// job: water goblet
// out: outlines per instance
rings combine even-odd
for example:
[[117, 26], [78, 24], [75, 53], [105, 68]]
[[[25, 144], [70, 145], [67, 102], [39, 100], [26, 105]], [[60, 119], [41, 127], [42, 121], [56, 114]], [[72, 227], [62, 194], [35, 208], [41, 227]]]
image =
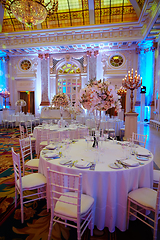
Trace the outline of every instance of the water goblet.
[[126, 151], [125, 153], [126, 148], [126, 144], [124, 143], [121, 144], [121, 145], [123, 152], [123, 158], [126, 158]]

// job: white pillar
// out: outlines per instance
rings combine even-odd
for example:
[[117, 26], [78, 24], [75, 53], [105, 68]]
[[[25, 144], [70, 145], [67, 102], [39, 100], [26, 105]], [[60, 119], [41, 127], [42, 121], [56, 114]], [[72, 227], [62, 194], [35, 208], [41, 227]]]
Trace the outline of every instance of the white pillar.
[[99, 79], [103, 80], [103, 68], [102, 57], [102, 53], [103, 52], [99, 51], [99, 55], [97, 55], [97, 59], [96, 70], [96, 80], [101, 80]]
[[129, 113], [129, 112], [125, 114], [125, 139], [127, 139], [131, 138], [133, 132], [137, 133], [137, 119], [138, 113]]

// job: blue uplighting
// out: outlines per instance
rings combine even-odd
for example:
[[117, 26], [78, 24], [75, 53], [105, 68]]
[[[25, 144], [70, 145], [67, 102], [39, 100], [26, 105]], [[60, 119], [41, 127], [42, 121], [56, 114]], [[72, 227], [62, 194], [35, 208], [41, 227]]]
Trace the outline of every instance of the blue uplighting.
[[154, 63], [153, 61], [154, 57], [154, 53], [151, 51], [149, 51], [144, 54], [141, 54], [140, 57], [140, 75], [142, 78], [142, 85], [145, 86], [146, 86], [145, 103], [146, 106], [149, 106], [152, 100], [153, 96], [153, 75]]

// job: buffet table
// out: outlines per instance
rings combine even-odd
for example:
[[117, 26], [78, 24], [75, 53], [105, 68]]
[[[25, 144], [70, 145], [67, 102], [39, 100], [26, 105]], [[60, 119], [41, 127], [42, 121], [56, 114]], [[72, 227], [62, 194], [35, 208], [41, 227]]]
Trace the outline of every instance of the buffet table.
[[[61, 118], [60, 114], [60, 110], [58, 109], [49, 109], [43, 108], [41, 112], [41, 114], [40, 118], [43, 119], [59, 119]], [[69, 119], [71, 118], [71, 114], [66, 110], [64, 110], [63, 113], [63, 118], [65, 119]]]
[[[137, 145], [136, 152], [139, 153], [148, 154], [149, 157], [137, 159], [136, 155], [130, 155], [130, 147], [113, 142], [112, 140], [102, 141], [99, 145], [98, 149], [92, 147], [93, 142], [82, 139], [68, 143], [62, 143], [61, 146], [57, 145], [55, 150], [43, 149], [40, 155], [39, 169], [38, 171], [46, 176], [47, 174], [47, 166], [57, 171], [77, 174], [82, 173], [83, 175], [82, 189], [83, 193], [90, 195], [95, 199], [94, 212], [94, 223], [100, 231], [107, 226], [110, 232], [114, 232], [116, 227], [122, 231], [126, 231], [127, 207], [127, 197], [129, 192], [140, 187], [152, 187], [153, 175], [153, 155], [147, 150]], [[95, 170], [90, 169], [91, 162], [95, 162]], [[47, 200], [50, 206], [49, 191], [48, 189], [48, 195]], [[116, 159], [119, 159], [123, 164], [117, 164]], [[129, 158], [123, 162], [126, 157], [126, 153]], [[70, 163], [66, 163], [70, 160]]]

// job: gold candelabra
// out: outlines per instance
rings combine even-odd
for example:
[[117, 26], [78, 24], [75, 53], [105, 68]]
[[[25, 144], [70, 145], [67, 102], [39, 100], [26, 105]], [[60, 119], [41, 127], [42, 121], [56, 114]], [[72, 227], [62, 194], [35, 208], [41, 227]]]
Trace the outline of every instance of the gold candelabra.
[[6, 107], [6, 97], [7, 99], [10, 95], [10, 92], [6, 90], [4, 92], [3, 90], [0, 94], [0, 96], [2, 96], [5, 100], [5, 109]]
[[129, 70], [128, 72], [128, 76], [127, 74], [124, 79], [122, 81], [122, 85], [124, 88], [132, 90], [131, 91], [130, 97], [131, 99], [131, 109], [130, 111], [131, 113], [134, 112], [133, 109], [133, 100], [134, 96], [133, 92], [134, 90], [139, 88], [142, 84], [142, 76], [140, 79], [140, 75], [137, 75], [137, 70], [135, 70], [135, 76], [133, 76], [133, 68], [131, 71], [131, 74]]
[[117, 94], [121, 96], [125, 95], [127, 91], [122, 85], [117, 91]]

